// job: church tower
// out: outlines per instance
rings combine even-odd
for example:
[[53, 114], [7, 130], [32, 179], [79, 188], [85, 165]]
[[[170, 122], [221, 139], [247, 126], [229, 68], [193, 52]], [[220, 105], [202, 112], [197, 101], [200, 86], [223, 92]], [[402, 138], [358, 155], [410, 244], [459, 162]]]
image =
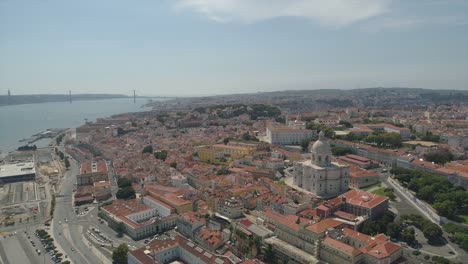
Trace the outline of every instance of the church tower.
[[330, 145], [326, 142], [325, 138], [324, 133], [322, 130], [319, 134], [319, 138], [313, 145], [311, 151], [311, 160], [312, 164], [314, 164], [320, 167], [330, 167], [331, 165], [331, 156], [332, 154]]

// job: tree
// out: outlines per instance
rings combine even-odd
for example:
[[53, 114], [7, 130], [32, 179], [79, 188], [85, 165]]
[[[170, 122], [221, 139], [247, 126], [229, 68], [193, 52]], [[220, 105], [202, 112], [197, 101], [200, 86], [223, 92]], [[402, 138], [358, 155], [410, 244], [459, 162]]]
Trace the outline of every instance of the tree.
[[352, 128], [353, 126], [351, 123], [343, 120], [340, 120], [339, 123], [341, 125], [343, 125], [347, 128]]
[[250, 135], [249, 132], [245, 132], [242, 136], [242, 139], [246, 141], [258, 141], [258, 139], [254, 136]]
[[64, 160], [65, 157], [63, 152], [59, 151], [59, 156], [61, 160]]
[[150, 145], [149, 145], [145, 147], [144, 148], [142, 152], [143, 153], [151, 153], [149, 154], [153, 153], [153, 147]]
[[425, 186], [418, 190], [417, 195], [418, 198], [422, 200], [429, 201], [434, 198], [434, 191], [431, 185], [427, 185], [429, 186]]
[[390, 223], [387, 228], [387, 235], [393, 238], [399, 238], [400, 234], [400, 233], [402, 230], [402, 226], [398, 223]]
[[401, 240], [409, 244], [413, 243], [415, 240], [415, 232], [414, 228], [409, 227], [404, 229], [401, 235]]
[[444, 200], [446, 201], [436, 203], [433, 205], [434, 209], [436, 209], [439, 214], [448, 218], [452, 218], [456, 215], [457, 209], [457, 203], [453, 201], [449, 200]]
[[354, 153], [353, 149], [349, 147], [345, 147], [335, 146], [331, 148], [332, 154], [336, 156], [343, 156], [345, 155]]
[[115, 227], [115, 229], [117, 232], [118, 237], [122, 237], [124, 232], [125, 232], [125, 226], [123, 222], [119, 222]]
[[436, 151], [430, 152], [424, 155], [424, 157], [427, 161], [434, 162], [438, 164], [444, 164], [448, 162], [453, 160], [454, 156], [453, 155], [450, 151], [446, 150], [440, 150]]
[[122, 188], [127, 187], [132, 185], [132, 183], [129, 179], [125, 178], [119, 178], [119, 180], [117, 182], [119, 188]]
[[223, 142], [225, 145], [229, 143], [229, 138], [224, 138]]
[[120, 244], [113, 252], [112, 257], [113, 263], [118, 264], [127, 264], [127, 262], [128, 246], [125, 244]]
[[161, 160], [165, 161], [167, 157], [168, 153], [166, 150], [160, 150], [162, 151], [158, 151], [154, 153], [155, 158]]
[[225, 168], [222, 168], [218, 170], [216, 174], [219, 175], [227, 175], [231, 173], [231, 171], [229, 171], [229, 170]]
[[134, 189], [130, 186], [128, 186], [123, 188], [122, 188], [117, 191], [116, 195], [117, 199], [134, 199], [136, 197]]
[[310, 140], [308, 139], [304, 139], [303, 141], [302, 139], [301, 146], [302, 151], [306, 151], [310, 143]]
[[70, 167], [70, 163], [68, 158], [65, 158], [65, 159], [64, 163], [66, 168], [68, 169]]
[[175, 162], [171, 162], [170, 167], [175, 168], [177, 167], [177, 162], [173, 161]]
[[443, 233], [440, 227], [437, 225], [431, 222], [427, 223], [422, 227], [423, 234], [429, 241], [433, 241], [438, 239], [441, 238], [441, 237]]
[[321, 124], [316, 124], [312, 122], [310, 122], [306, 124], [306, 128], [312, 130], [317, 130], [317, 132], [323, 131], [324, 132], [326, 137], [331, 138], [333, 138], [335, 134], [333, 129], [325, 125]]
[[276, 263], [277, 261], [276, 257], [271, 244], [268, 244], [268, 246], [266, 250], [265, 249], [264, 259], [266, 263]]
[[402, 139], [400, 135], [400, 134], [392, 132], [393, 133], [384, 133], [383, 136], [383, 140], [385, 144], [390, 146], [393, 147], [400, 147], [402, 143]]

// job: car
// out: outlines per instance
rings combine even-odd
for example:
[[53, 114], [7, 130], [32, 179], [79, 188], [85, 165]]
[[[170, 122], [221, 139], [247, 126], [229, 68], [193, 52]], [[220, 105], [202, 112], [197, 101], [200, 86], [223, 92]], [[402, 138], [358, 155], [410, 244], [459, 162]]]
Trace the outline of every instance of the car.
[[73, 251], [75, 251], [75, 249], [73, 248], [70, 249]]
[[455, 255], [455, 252], [451, 251], [447, 252], [452, 255]]

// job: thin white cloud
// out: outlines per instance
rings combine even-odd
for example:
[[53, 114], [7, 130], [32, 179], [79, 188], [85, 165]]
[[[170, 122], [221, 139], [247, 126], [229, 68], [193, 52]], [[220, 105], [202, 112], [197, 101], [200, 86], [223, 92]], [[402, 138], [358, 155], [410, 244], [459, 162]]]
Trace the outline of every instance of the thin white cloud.
[[425, 17], [413, 17], [409, 18], [403, 17], [388, 17], [377, 20], [372, 23], [368, 23], [362, 26], [365, 31], [374, 32], [378, 32], [384, 30], [410, 30], [422, 27], [447, 26], [464, 26], [468, 25], [468, 18], [461, 16], [441, 16], [439, 17], [433, 17], [429, 18]]
[[323, 25], [336, 26], [344, 26], [383, 14], [389, 11], [391, 0], [177, 0], [177, 8], [193, 10], [206, 16], [210, 19], [219, 22], [234, 22], [249, 23], [281, 17], [298, 17], [313, 20]]

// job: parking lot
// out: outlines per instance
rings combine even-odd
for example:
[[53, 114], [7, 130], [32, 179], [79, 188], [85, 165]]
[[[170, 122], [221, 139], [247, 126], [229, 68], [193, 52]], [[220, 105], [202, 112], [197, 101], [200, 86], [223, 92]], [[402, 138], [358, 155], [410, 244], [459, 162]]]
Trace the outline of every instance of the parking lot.
[[[33, 231], [26, 230], [28, 231], [17, 231], [12, 233], [6, 237], [2, 236], [0, 238], [0, 254], [2, 263], [7, 264], [14, 264], [19, 263], [30, 264], [43, 263], [52, 264], [54, 263], [48, 255], [44, 255], [44, 249], [41, 244], [38, 238], [33, 235]], [[18, 252], [22, 252], [22, 254], [18, 254]]]

